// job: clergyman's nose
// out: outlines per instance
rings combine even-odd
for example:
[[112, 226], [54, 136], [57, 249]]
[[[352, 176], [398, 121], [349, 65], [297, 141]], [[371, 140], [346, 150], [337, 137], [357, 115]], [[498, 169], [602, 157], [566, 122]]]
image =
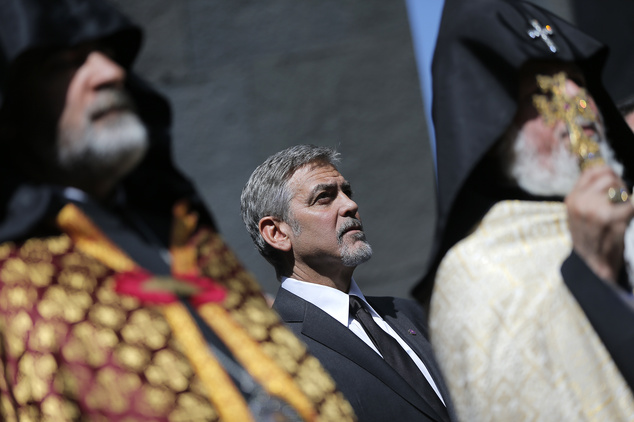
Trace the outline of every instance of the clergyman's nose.
[[84, 65], [90, 72], [91, 83], [94, 88], [98, 89], [106, 86], [111, 87], [123, 88], [126, 75], [126, 71], [118, 64], [107, 55], [99, 51], [92, 51], [87, 57]]

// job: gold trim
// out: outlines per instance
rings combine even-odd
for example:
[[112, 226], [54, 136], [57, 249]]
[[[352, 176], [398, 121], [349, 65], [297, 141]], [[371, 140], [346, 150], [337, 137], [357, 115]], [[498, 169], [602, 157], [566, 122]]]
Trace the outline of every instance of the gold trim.
[[253, 421], [246, 402], [218, 361], [209, 353], [208, 346], [187, 311], [179, 302], [162, 307], [163, 314], [173, 330], [173, 335], [183, 347], [184, 354], [188, 357], [196, 373], [206, 387], [208, 397], [215, 407], [223, 421], [248, 422]]
[[189, 212], [187, 201], [180, 201], [174, 205], [173, 210], [174, 219], [172, 225], [170, 250], [172, 258], [172, 270], [173, 274], [199, 275], [199, 269], [197, 263], [197, 250], [195, 246], [196, 243], [190, 240], [198, 223], [198, 215], [193, 212]]
[[268, 356], [262, 350], [254, 340], [234, 321], [226, 310], [217, 304], [213, 303], [207, 303], [198, 308], [199, 313], [210, 326], [233, 352], [236, 357], [254, 378], [271, 394], [282, 398], [297, 410], [304, 420], [309, 421], [318, 420], [313, 404], [299, 388], [292, 378], [284, 371]]
[[58, 226], [71, 237], [81, 251], [95, 258], [110, 268], [119, 272], [130, 271], [138, 267], [135, 262], [131, 259], [113, 243], [109, 239], [78, 207], [73, 204], [66, 204], [58, 214], [57, 219]]

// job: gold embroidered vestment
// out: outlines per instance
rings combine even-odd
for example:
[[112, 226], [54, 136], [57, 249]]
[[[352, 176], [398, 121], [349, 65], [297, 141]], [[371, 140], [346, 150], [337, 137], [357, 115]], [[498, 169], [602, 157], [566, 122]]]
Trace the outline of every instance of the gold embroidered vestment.
[[634, 421], [634, 401], [631, 392], [602, 343], [562, 280], [560, 268], [572, 249], [564, 203], [555, 202], [501, 201], [491, 209], [473, 233], [454, 246], [445, 256], [437, 272], [430, 313], [430, 327], [432, 342], [460, 418], [466, 421]]
[[[3, 375], [0, 379], [0, 419], [10, 421], [144, 421], [247, 421], [251, 419], [244, 401], [217, 360], [211, 354], [191, 318], [181, 304], [145, 305], [137, 298], [117, 293], [114, 289], [116, 276], [135, 264], [96, 230], [79, 210], [66, 207], [59, 216], [66, 212], [67, 231], [61, 235], [0, 244], [0, 363]], [[335, 421], [355, 420], [351, 408], [317, 360], [308, 354], [302, 343], [286, 328], [266, 303], [258, 286], [218, 235], [210, 229], [202, 228], [181, 239], [179, 247], [172, 249], [172, 256], [184, 255], [195, 268], [225, 289], [227, 295], [222, 302], [201, 304], [197, 310], [245, 368], [271, 395], [282, 397], [304, 420]], [[87, 228], [81, 236], [76, 233]]]

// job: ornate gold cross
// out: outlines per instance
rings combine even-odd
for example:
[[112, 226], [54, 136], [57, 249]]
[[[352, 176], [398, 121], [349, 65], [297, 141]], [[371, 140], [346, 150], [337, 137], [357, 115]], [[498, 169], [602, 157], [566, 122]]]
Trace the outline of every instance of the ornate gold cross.
[[544, 118], [546, 124], [553, 125], [558, 121], [563, 121], [566, 125], [569, 135], [572, 153], [579, 157], [580, 168], [584, 169], [591, 165], [604, 163], [600, 153], [599, 144], [584, 133], [581, 124], [597, 124], [597, 114], [590, 108], [587, 94], [585, 89], [580, 89], [579, 93], [573, 97], [566, 94], [565, 87], [567, 76], [564, 71], [551, 76], [537, 75], [538, 86], [545, 95], [533, 94], [533, 103], [537, 110]]

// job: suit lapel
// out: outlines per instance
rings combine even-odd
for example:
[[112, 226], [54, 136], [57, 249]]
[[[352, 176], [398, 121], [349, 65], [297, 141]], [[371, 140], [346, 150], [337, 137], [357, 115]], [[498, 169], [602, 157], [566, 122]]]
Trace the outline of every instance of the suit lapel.
[[405, 380], [401, 377], [373, 350], [346, 327], [317, 307], [280, 287], [276, 298], [274, 307], [286, 323], [302, 323], [302, 334], [340, 354], [371, 374], [424, 413], [436, 420], [443, 420], [428, 402], [409, 386]]

